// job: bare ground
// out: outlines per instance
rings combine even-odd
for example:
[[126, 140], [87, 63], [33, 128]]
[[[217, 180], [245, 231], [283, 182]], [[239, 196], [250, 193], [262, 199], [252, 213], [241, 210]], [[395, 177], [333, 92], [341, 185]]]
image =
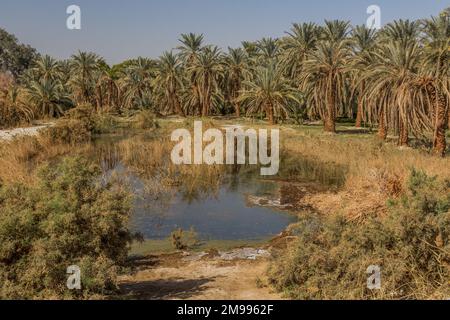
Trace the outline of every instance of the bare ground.
[[280, 295], [274, 292], [264, 284], [267, 283], [265, 273], [268, 263], [267, 258], [258, 258], [254, 260], [244, 260], [240, 259], [228, 261], [221, 260], [211, 256], [206, 256], [194, 261], [188, 261], [180, 254], [152, 256], [135, 261], [138, 268], [136, 273], [120, 277], [120, 287], [125, 298], [136, 299], [186, 299], [211, 300], [215, 299], [224, 300], [235, 300], [239, 299], [250, 300], [272, 300], [281, 299]]

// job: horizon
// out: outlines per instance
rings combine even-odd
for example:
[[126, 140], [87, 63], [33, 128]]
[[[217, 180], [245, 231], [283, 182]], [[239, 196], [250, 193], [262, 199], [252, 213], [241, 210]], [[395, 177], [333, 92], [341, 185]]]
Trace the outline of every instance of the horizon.
[[[292, 23], [313, 22], [320, 24], [327, 19], [349, 20], [352, 25], [364, 24], [369, 16], [366, 12], [367, 6], [375, 4], [381, 8], [381, 25], [400, 19], [416, 20], [437, 14], [450, 5], [448, 0], [435, 0], [431, 2], [399, 0], [394, 3], [386, 0], [373, 1], [359, 0], [348, 0], [338, 3], [328, 0], [322, 0], [312, 4], [298, 1], [288, 0], [281, 1], [265, 0], [263, 4], [256, 0], [248, 0], [244, 3], [233, 0], [223, 3], [217, 0], [207, 0], [173, 1], [166, 3], [160, 0], [150, 1], [136, 0], [123, 6], [116, 0], [108, 2], [68, 1], [44, 0], [38, 5], [28, 0], [21, 0], [4, 4], [0, 15], [0, 27], [15, 35], [20, 42], [36, 48], [39, 53], [49, 55], [61, 60], [66, 59], [80, 50], [94, 52], [102, 56], [110, 65], [141, 56], [157, 59], [162, 53], [176, 48], [179, 44], [178, 40], [181, 34], [191, 32], [205, 35], [205, 43], [216, 45], [225, 51], [227, 47], [239, 47], [242, 41], [255, 41], [264, 37], [280, 38], [291, 28]], [[66, 12], [67, 7], [73, 4], [81, 7], [81, 30], [67, 30], [66, 21], [69, 16]]]

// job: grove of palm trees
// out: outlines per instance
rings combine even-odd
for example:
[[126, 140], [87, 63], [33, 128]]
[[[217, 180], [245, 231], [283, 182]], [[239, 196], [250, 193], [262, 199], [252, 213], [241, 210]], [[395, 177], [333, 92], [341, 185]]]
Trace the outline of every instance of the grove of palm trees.
[[[241, 47], [226, 49], [207, 43], [203, 34], [181, 33], [176, 48], [170, 48], [158, 58], [138, 57], [111, 66], [97, 53], [78, 51], [66, 60], [58, 60], [19, 43], [13, 35], [0, 28], [0, 130], [0, 178], [0, 299], [88, 299], [92, 298], [205, 299], [248, 298], [240, 292], [233, 292], [220, 281], [193, 291], [169, 283], [174, 278], [197, 282], [224, 272], [228, 282], [245, 275], [253, 278], [234, 285], [250, 285], [251, 298], [322, 299], [444, 299], [450, 296], [450, 173], [448, 140], [450, 136], [450, 7], [437, 15], [415, 21], [398, 19], [377, 30], [339, 20], [326, 20], [321, 24], [309, 22], [293, 23], [282, 37], [242, 42]], [[193, 128], [193, 121], [201, 120], [205, 127], [223, 130], [229, 126], [280, 129], [280, 172], [272, 179], [254, 178], [252, 166], [176, 166], [170, 163], [170, 132], [177, 128]], [[233, 222], [226, 233], [227, 220], [220, 215], [219, 227], [206, 229], [214, 235], [202, 238], [203, 226], [196, 214], [202, 210], [219, 211], [212, 203], [226, 193], [226, 211], [241, 210], [250, 216], [254, 207], [291, 214], [266, 223], [280, 228], [269, 232], [231, 236], [241, 221]], [[225, 267], [216, 261], [246, 245], [268, 254]], [[79, 291], [66, 290], [66, 267], [78, 264], [86, 276]], [[382, 289], [366, 288], [367, 266], [382, 265]], [[147, 223], [146, 214], [154, 204], [169, 216], [171, 230], [156, 218]], [[31, 136], [6, 137], [11, 130], [43, 125], [44, 129]], [[187, 218], [174, 221], [172, 210], [185, 207]], [[161, 224], [159, 232], [152, 233], [138, 223]], [[136, 262], [137, 256], [152, 262], [146, 268]], [[169, 207], [178, 200], [184, 205]], [[203, 201], [208, 207], [194, 207]], [[190, 221], [191, 229], [182, 224]], [[264, 224], [254, 220], [250, 225]]]
[[146, 109], [163, 114], [177, 114], [181, 116], [195, 116], [230, 115], [266, 118], [270, 124], [292, 120], [295, 114], [302, 114], [305, 121], [322, 121], [325, 132], [336, 133], [336, 121], [341, 118], [355, 119], [355, 127], [377, 128], [380, 138], [385, 140], [388, 134], [398, 136], [398, 145], [407, 146], [411, 136], [428, 142], [436, 154], [443, 156], [446, 150], [446, 129], [449, 123], [448, 109], [449, 91], [449, 53], [450, 20], [447, 9], [438, 16], [420, 21], [397, 20], [388, 24], [380, 30], [369, 29], [363, 25], [354, 27], [344, 21], [326, 21], [322, 26], [311, 23], [294, 24], [284, 37], [277, 39], [266, 38], [255, 42], [243, 42], [241, 48], [230, 48], [225, 52], [215, 46], [204, 43], [203, 35], [183, 34], [180, 38], [180, 46], [157, 59], [141, 58], [125, 61], [118, 65], [110, 66], [99, 56], [93, 53], [79, 52], [66, 61], [58, 61], [48, 56], [37, 55], [30, 63], [30, 67], [15, 78], [4, 73], [2, 91], [2, 126], [7, 127], [18, 121], [27, 121], [42, 117], [57, 117], [79, 104], [88, 103], [98, 112], [115, 112], [121, 114], [129, 110]]

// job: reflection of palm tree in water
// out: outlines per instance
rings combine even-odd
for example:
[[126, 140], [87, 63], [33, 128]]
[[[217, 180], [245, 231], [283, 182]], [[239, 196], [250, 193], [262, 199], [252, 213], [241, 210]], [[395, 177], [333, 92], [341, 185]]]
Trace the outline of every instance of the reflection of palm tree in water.
[[101, 168], [103, 172], [107, 172], [116, 169], [121, 162], [120, 159], [120, 153], [118, 148], [116, 144], [112, 143], [104, 143], [106, 144], [101, 144], [99, 145], [96, 153], [98, 157]]

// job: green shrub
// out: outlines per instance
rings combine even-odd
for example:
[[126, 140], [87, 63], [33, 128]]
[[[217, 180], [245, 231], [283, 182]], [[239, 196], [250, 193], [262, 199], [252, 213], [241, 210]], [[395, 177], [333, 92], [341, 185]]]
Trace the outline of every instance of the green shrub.
[[77, 144], [89, 142], [95, 129], [95, 124], [93, 112], [93, 107], [89, 105], [81, 105], [66, 112], [65, 117], [57, 121], [55, 125], [44, 130], [42, 134], [48, 138], [50, 142], [56, 144], [60, 143], [67, 144]]
[[[46, 165], [39, 170], [37, 186], [18, 184], [0, 187], [0, 277], [0, 298], [84, 298], [111, 293], [116, 289], [116, 276], [120, 266], [125, 264], [130, 243], [135, 237], [128, 229], [128, 221], [131, 210], [131, 195], [118, 180], [112, 179], [108, 182], [99, 182], [100, 169], [81, 157], [68, 158], [54, 165]], [[78, 265], [81, 269], [82, 290], [70, 290], [66, 288], [67, 276], [66, 272], [69, 265]]]
[[42, 135], [43, 135], [49, 139], [50, 143], [59, 144], [69, 144], [73, 145], [77, 144], [84, 143], [91, 141], [92, 135], [92, 130], [89, 124], [81, 120], [73, 119], [61, 119], [53, 126], [49, 127], [42, 131]]
[[182, 228], [178, 228], [171, 233], [170, 238], [172, 242], [173, 247], [178, 250], [184, 250], [189, 249], [193, 247], [198, 244], [198, 236], [194, 229], [192, 228], [188, 231], [183, 230]]
[[93, 132], [97, 134], [105, 133], [109, 133], [113, 131], [117, 128], [118, 124], [117, 120], [116, 119], [113, 115], [107, 114], [98, 114], [93, 117], [93, 126], [94, 124]]
[[[284, 292], [290, 297], [298, 299], [409, 299], [446, 298], [450, 295], [449, 281], [450, 275], [450, 184], [447, 180], [443, 182], [434, 177], [429, 177], [421, 172], [412, 171], [410, 179], [408, 193], [402, 198], [389, 202], [390, 212], [386, 217], [369, 219], [360, 224], [349, 222], [342, 217], [325, 218], [313, 217], [303, 217], [294, 230], [298, 238], [286, 251], [279, 251], [269, 269], [270, 281], [277, 289]], [[366, 285], [368, 276], [365, 271], [371, 265], [381, 266], [381, 290], [369, 290]]]
[[154, 129], [159, 128], [159, 124], [155, 117], [154, 113], [148, 110], [142, 110], [134, 116], [133, 121], [133, 127], [137, 129]]

